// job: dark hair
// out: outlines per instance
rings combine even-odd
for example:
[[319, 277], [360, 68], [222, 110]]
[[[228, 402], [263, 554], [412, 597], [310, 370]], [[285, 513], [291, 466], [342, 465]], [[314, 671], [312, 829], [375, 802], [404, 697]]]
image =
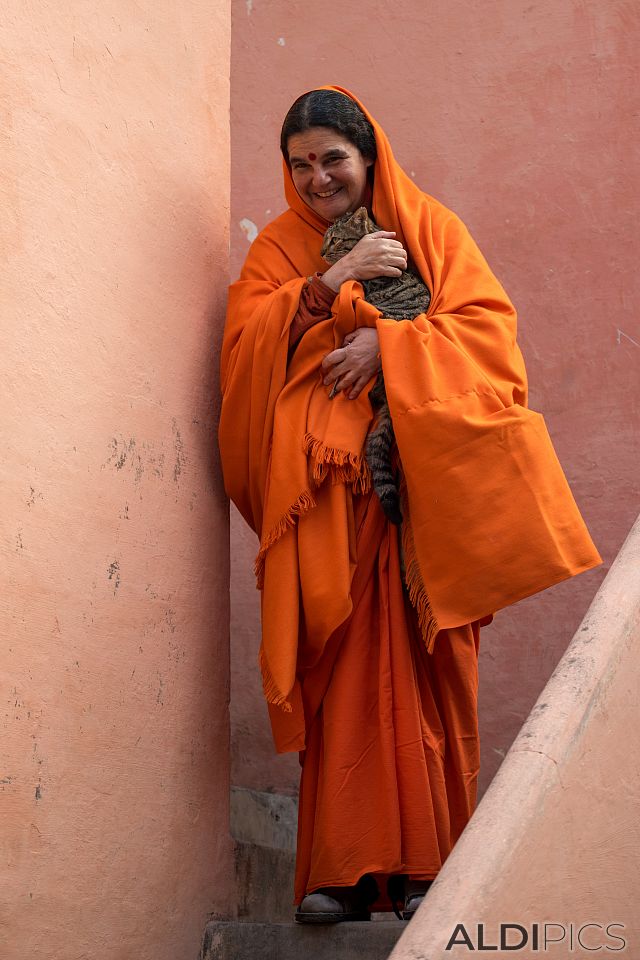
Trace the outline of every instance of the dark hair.
[[280, 144], [285, 161], [289, 163], [288, 150], [288, 141], [291, 136], [305, 131], [313, 127], [327, 127], [341, 134], [353, 144], [366, 159], [376, 161], [377, 151], [373, 127], [356, 103], [348, 96], [333, 90], [315, 90], [301, 96], [293, 103], [286, 116], [282, 127]]

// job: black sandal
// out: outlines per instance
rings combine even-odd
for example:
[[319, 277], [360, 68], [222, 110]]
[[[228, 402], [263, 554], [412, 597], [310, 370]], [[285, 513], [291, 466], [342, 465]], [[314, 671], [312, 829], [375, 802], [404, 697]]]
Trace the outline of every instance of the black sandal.
[[433, 881], [412, 881], [407, 875], [392, 875], [388, 877], [387, 888], [387, 893], [395, 914], [399, 920], [410, 921], [423, 900]]

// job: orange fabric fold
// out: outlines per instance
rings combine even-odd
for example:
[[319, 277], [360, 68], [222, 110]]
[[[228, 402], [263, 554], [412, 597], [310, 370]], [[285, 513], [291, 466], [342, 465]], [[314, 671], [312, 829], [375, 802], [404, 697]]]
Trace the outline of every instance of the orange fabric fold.
[[405, 873], [416, 879], [434, 879], [474, 810], [480, 759], [477, 713], [479, 624], [467, 625], [440, 632], [432, 655], [428, 654], [416, 623], [416, 614], [402, 586], [397, 530], [386, 520], [376, 496], [371, 493], [354, 499], [358, 564], [352, 583], [353, 612], [329, 640], [319, 661], [307, 668], [303, 657], [299, 667], [308, 739], [301, 775], [295, 889], [295, 900], [298, 904], [306, 893], [328, 886], [353, 886], [365, 872], [375, 876], [382, 895], [374, 909], [391, 909], [384, 896], [388, 876]]
[[373, 216], [383, 229], [394, 230], [432, 294], [429, 310], [414, 321], [390, 322], [365, 301], [358, 282], [343, 283], [329, 317], [304, 333], [287, 367], [289, 332], [307, 277], [326, 267], [318, 254], [327, 223], [302, 202], [283, 163], [288, 210], [263, 230], [252, 244], [239, 281], [231, 286], [221, 362], [223, 398], [219, 435], [226, 491], [261, 540], [255, 569], [262, 592], [263, 635], [260, 659], [267, 701], [290, 715], [275, 737], [278, 750], [302, 749], [305, 735], [297, 668], [300, 638], [319, 659], [330, 635], [351, 615], [355, 547], [352, 498], [371, 484], [362, 446], [372, 419], [366, 389], [355, 402], [340, 395], [330, 402], [320, 376], [320, 362], [349, 332], [362, 325], [377, 326], [385, 381], [406, 487], [405, 549], [409, 552], [408, 589], [421, 617], [422, 634], [431, 647], [437, 629], [465, 625], [600, 562], [554, 453], [541, 416], [526, 409], [526, 376], [516, 337], [516, 312], [459, 217], [419, 190], [396, 162], [384, 132], [360, 103], [375, 129], [378, 157], [374, 167]]

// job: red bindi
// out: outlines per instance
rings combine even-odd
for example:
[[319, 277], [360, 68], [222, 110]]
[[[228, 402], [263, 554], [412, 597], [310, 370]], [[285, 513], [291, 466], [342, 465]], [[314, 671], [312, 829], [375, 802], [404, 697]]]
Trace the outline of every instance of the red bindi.
[[309, 153], [308, 155], [308, 159], [312, 161], [314, 161], [316, 158], [316, 154], [314, 153]]

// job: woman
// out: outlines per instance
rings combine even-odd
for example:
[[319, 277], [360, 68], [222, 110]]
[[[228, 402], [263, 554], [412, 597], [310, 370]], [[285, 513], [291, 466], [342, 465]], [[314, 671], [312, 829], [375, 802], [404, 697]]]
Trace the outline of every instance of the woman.
[[[277, 751], [301, 751], [302, 768], [295, 891], [298, 922], [369, 919], [371, 907], [388, 909], [387, 888], [409, 919], [467, 822], [474, 808], [479, 757], [476, 702], [479, 629], [496, 610], [600, 562], [554, 455], [540, 416], [526, 409], [526, 376], [515, 338], [515, 311], [459, 218], [417, 188], [396, 163], [384, 132], [350, 92], [330, 86], [297, 99], [284, 121], [281, 140], [287, 209], [254, 240], [239, 281], [231, 286], [222, 357], [223, 404], [219, 434], [226, 490], [261, 539], [256, 570], [262, 594], [261, 668]], [[381, 364], [396, 437], [403, 520], [399, 530], [387, 520], [372, 489], [362, 446], [373, 421], [368, 393]], [[361, 279], [399, 275], [409, 263], [432, 293], [428, 312], [411, 321], [390, 321], [364, 300]], [[359, 241], [353, 251], [328, 269], [319, 254], [327, 224], [363, 204], [384, 229]]]

